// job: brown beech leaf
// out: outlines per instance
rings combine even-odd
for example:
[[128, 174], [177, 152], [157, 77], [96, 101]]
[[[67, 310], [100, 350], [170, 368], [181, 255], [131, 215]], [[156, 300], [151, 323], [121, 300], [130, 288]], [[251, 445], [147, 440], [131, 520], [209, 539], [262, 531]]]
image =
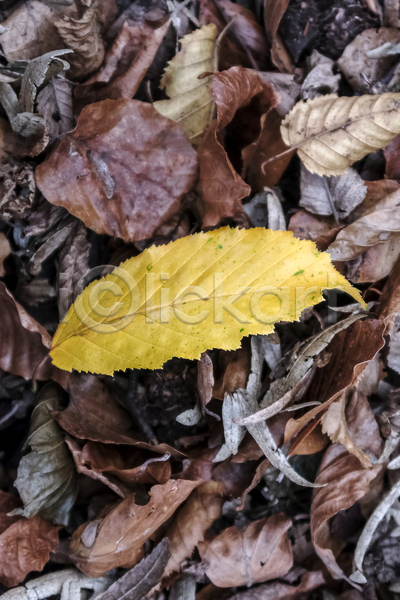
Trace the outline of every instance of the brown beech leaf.
[[259, 94], [266, 94], [265, 102], [273, 105], [277, 102], [274, 93], [270, 86], [262, 82], [256, 71], [239, 67], [233, 67], [227, 71], [214, 75], [212, 86], [213, 97], [217, 106], [217, 119], [213, 121], [206, 131], [201, 145], [199, 149], [200, 179], [204, 203], [203, 227], [216, 225], [222, 217], [231, 217], [242, 212], [242, 206], [241, 199], [249, 195], [250, 187], [246, 184], [235, 170], [219, 138], [218, 133], [231, 122], [237, 110], [249, 104], [252, 99]]
[[270, 162], [265, 162], [287, 150], [280, 133], [280, 128], [283, 118], [293, 107], [302, 87], [294, 81], [294, 75], [279, 73], [259, 73], [260, 79], [266, 84], [270, 84], [279, 100], [278, 104], [261, 116], [260, 125], [260, 132], [256, 140], [242, 150], [243, 168], [242, 174], [255, 190], [260, 190], [277, 184], [294, 154], [288, 153]]
[[81, 97], [93, 93], [96, 100], [107, 99], [132, 98], [138, 90], [139, 86], [152, 62], [161, 43], [170, 25], [170, 21], [166, 18], [160, 19], [160, 14], [156, 20], [151, 18], [156, 10], [145, 14], [145, 18], [139, 21], [125, 20], [117, 36], [112, 45], [106, 53], [104, 64], [100, 70], [87, 81], [75, 89], [75, 97]]
[[180, 570], [181, 564], [184, 560], [190, 558], [194, 549], [200, 542], [204, 541], [205, 532], [209, 529], [215, 520], [220, 517], [223, 503], [223, 494], [224, 488], [222, 484], [214, 481], [209, 481], [193, 491], [191, 495], [179, 511], [172, 525], [167, 531], [166, 535], [170, 542], [170, 546], [171, 556], [166, 566], [164, 573], [164, 577], [168, 577], [172, 572]]
[[283, 514], [279, 513], [267, 518], [252, 522], [244, 531], [234, 526], [224, 530], [216, 537], [210, 541], [199, 544], [200, 555], [205, 565], [205, 572], [214, 585], [222, 588], [235, 586], [250, 585], [285, 575], [293, 564], [293, 559], [291, 545], [286, 533], [292, 524], [290, 519]]
[[102, 482], [124, 499], [133, 491], [128, 488], [135, 484], [166, 484], [171, 476], [171, 467], [168, 459], [170, 455], [152, 457], [131, 448], [117, 448], [109, 445], [92, 442], [86, 443], [82, 449], [73, 439], [67, 436], [66, 441], [74, 459], [77, 471]]
[[388, 280], [383, 289], [377, 314], [381, 320], [386, 320], [392, 316], [394, 321], [394, 315], [400, 311], [400, 256], [396, 262]]
[[329, 407], [326, 413], [322, 416], [321, 423], [323, 432], [329, 436], [332, 442], [339, 442], [352, 454], [358, 458], [363, 467], [367, 468], [372, 466], [371, 460], [367, 454], [356, 444], [349, 433], [345, 413], [347, 397], [346, 393], [344, 392], [337, 401], [333, 402]]
[[2, 282], [0, 282], [0, 296], [2, 309], [1, 314], [1, 337], [0, 368], [7, 372], [29, 379], [35, 378], [40, 380], [51, 378], [65, 386], [67, 380], [65, 373], [56, 368], [46, 359], [51, 343], [51, 338], [44, 328], [31, 317], [20, 304], [18, 304]]
[[[254, 13], [243, 6], [234, 3], [227, 0], [215, 0], [215, 4], [222, 17], [224, 24], [232, 23], [227, 34], [233, 43], [238, 46], [238, 50], [243, 52], [242, 62], [229, 64], [233, 66], [237, 65], [254, 68], [261, 71], [266, 70], [268, 65], [268, 46], [265, 32], [255, 17]], [[219, 61], [225, 61], [225, 49], [222, 45]], [[229, 53], [227, 58], [229, 61]]]
[[311, 533], [313, 544], [318, 555], [328, 568], [332, 575], [337, 578], [346, 578], [336, 561], [336, 557], [346, 544], [346, 541], [334, 539], [329, 528], [329, 520], [340, 511], [348, 509], [368, 492], [371, 481], [375, 478], [382, 467], [378, 464], [370, 468], [364, 468], [356, 457], [350, 454], [340, 444], [333, 444], [326, 452], [319, 470], [319, 474], [316, 481], [321, 484], [327, 484], [326, 487], [319, 488], [315, 493], [311, 509]]
[[0, 583], [8, 587], [12, 587], [24, 580], [28, 573], [32, 571], [41, 571], [49, 559], [50, 552], [54, 552], [59, 545], [58, 536], [59, 526], [55, 526], [38, 516], [29, 519], [16, 516], [6, 516], [10, 511], [20, 505], [19, 500], [15, 497], [0, 491]]
[[278, 32], [280, 22], [289, 4], [289, 0], [264, 0], [264, 20], [267, 37], [271, 48], [271, 57], [272, 61], [281, 72], [286, 73], [291, 73], [295, 70], [290, 56], [284, 46], [281, 38]]
[[197, 481], [177, 480], [170, 480], [166, 485], [154, 485], [150, 491], [150, 501], [145, 505], [135, 504], [135, 496], [131, 495], [111, 509], [106, 516], [95, 521], [83, 524], [74, 532], [71, 543], [71, 558], [79, 569], [89, 576], [98, 577], [104, 572], [119, 566], [132, 567], [137, 563], [141, 556], [141, 550], [144, 543], [174, 512], [178, 507], [201, 482]]
[[[317, 400], [320, 404], [298, 419], [290, 419], [286, 425], [285, 434], [285, 443], [310, 423], [310, 429], [304, 432], [309, 433], [319, 422], [331, 403], [335, 401], [344, 390], [358, 381], [367, 363], [374, 358], [377, 353], [384, 345], [383, 335], [385, 330], [385, 325], [380, 320], [365, 320], [356, 322], [336, 335], [327, 347], [326, 352], [331, 355], [328, 364], [316, 371], [310, 387], [302, 402]], [[305, 438], [300, 434], [291, 447], [291, 454], [295, 451], [296, 446]]]
[[197, 172], [197, 155], [178, 125], [161, 115], [149, 104], [134, 100], [121, 99], [104, 101], [86, 106], [80, 115], [76, 129], [64, 137], [56, 151], [36, 169], [36, 181], [45, 198], [54, 204], [64, 206], [93, 230], [122, 238], [128, 241], [151, 237], [159, 226], [180, 209], [179, 199], [195, 184]]

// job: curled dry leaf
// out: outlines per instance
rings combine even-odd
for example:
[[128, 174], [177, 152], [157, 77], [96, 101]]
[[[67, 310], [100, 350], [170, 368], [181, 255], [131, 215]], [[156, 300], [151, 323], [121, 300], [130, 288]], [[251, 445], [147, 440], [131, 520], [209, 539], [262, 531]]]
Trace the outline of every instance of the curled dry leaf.
[[293, 559], [291, 545], [286, 533], [292, 524], [290, 519], [280, 512], [268, 518], [252, 522], [244, 531], [234, 526], [227, 529], [210, 541], [199, 544], [200, 555], [205, 565], [205, 572], [214, 585], [222, 588], [235, 586], [250, 585], [285, 575], [293, 565]]
[[130, 486], [137, 484], [166, 484], [171, 476], [171, 467], [168, 459], [170, 455], [167, 453], [163, 456], [152, 457], [134, 449], [118, 448], [108, 445], [89, 442], [81, 449], [75, 441], [67, 437], [66, 441], [72, 453], [78, 471], [94, 479], [101, 481], [120, 496], [124, 498], [131, 493]]
[[[238, 65], [246, 67], [251, 67], [261, 71], [267, 70], [268, 64], [268, 46], [266, 36], [264, 30], [255, 17], [254, 13], [245, 7], [226, 0], [216, 0], [215, 4], [223, 19], [223, 26], [230, 23], [228, 32], [226, 37], [230, 38], [229, 41], [237, 46], [237, 50], [236, 55], [242, 51], [244, 55], [239, 62], [228, 64], [220, 69], [223, 70], [232, 66]], [[233, 57], [229, 50], [229, 45], [226, 49], [222, 38], [219, 54], [219, 64], [227, 62]]]
[[28, 519], [22, 517], [0, 534], [0, 582], [8, 587], [12, 587], [24, 580], [30, 571], [41, 571], [50, 558], [50, 552], [55, 552], [59, 544], [58, 535], [59, 527], [53, 525], [39, 516]]
[[80, 115], [76, 129], [64, 137], [56, 151], [36, 169], [37, 184], [46, 198], [54, 204], [64, 206], [88, 226], [97, 232], [121, 237], [127, 241], [151, 237], [161, 224], [179, 210], [179, 200], [195, 183], [197, 172], [197, 155], [178, 126], [158, 113], [151, 105], [135, 100], [104, 100], [85, 107]]
[[142, 600], [159, 582], [169, 558], [170, 552], [168, 540], [164, 538], [152, 552], [130, 571], [123, 576], [110, 586], [107, 591], [99, 596], [96, 596], [97, 600]]
[[[204, 232], [178, 239], [165, 246], [152, 246], [140, 255], [129, 260], [101, 280], [92, 282], [73, 304], [54, 336], [51, 354], [54, 363], [67, 370], [72, 369], [110, 374], [117, 370], [129, 368], [160, 368], [164, 362], [175, 356], [192, 359], [199, 358], [206, 349], [216, 347], [231, 349], [239, 347], [242, 336], [272, 333], [274, 320], [297, 320], [304, 308], [322, 301], [322, 291], [340, 286], [357, 300], [363, 302], [359, 292], [351, 287], [329, 262], [329, 254], [317, 252], [313, 243], [295, 240], [289, 232], [275, 232], [261, 228], [247, 230], [225, 227], [208, 233]], [[264, 293], [264, 286], [271, 285], [277, 290], [284, 282], [284, 290], [312, 284], [305, 297], [298, 296], [295, 307], [291, 307], [288, 294], [279, 311], [276, 295]], [[93, 308], [92, 289], [108, 294], [113, 288], [110, 312], [105, 304], [100, 316]], [[168, 276], [166, 287], [169, 291], [161, 312], [155, 290], [163, 287], [166, 272]], [[186, 286], [201, 283], [201, 292], [194, 300], [186, 301]], [[115, 284], [121, 296], [118, 315], [115, 311]], [[214, 299], [214, 310], [204, 310], [207, 298]], [[223, 298], [233, 293], [228, 311], [224, 306]], [[155, 292], [150, 297], [145, 288], [151, 280]], [[229, 273], [234, 275], [216, 281], [216, 273]], [[243, 292], [237, 297], [238, 275]], [[214, 311], [219, 309], [221, 316], [215, 319]], [[256, 307], [254, 297], [260, 303]]]
[[[260, 132], [256, 140], [242, 150], [243, 168], [243, 175], [255, 190], [260, 190], [267, 186], [275, 186], [279, 181], [294, 153], [284, 154], [286, 148], [280, 133], [280, 128], [283, 118], [293, 107], [300, 93], [300, 86], [295, 80], [293, 75], [267, 72], [259, 74], [260, 79], [266, 84], [271, 85], [278, 99], [278, 104], [261, 116], [260, 125]], [[274, 156], [274, 161], [267, 161]]]
[[326, 178], [312, 173], [302, 165], [301, 170], [301, 195], [300, 206], [315, 214], [328, 216], [333, 215], [336, 219], [347, 217], [352, 211], [357, 206], [362, 202], [367, 192], [367, 189], [363, 181], [356, 171], [351, 168], [342, 176]]
[[191, 495], [179, 511], [172, 525], [167, 531], [166, 535], [170, 542], [170, 546], [171, 556], [165, 568], [164, 577], [167, 577], [175, 571], [180, 571], [181, 563], [186, 559], [190, 558], [195, 548], [199, 543], [204, 541], [205, 532], [211, 527], [214, 521], [220, 517], [222, 508], [224, 487], [221, 483], [213, 481], [209, 481], [193, 491]]
[[382, 95], [369, 95], [339, 98], [333, 94], [298, 103], [286, 117], [281, 126], [281, 134], [286, 145], [297, 151], [300, 158], [311, 173], [330, 176], [343, 174], [349, 166], [369, 153], [386, 146], [400, 131], [400, 94], [387, 93]]
[[31, 317], [22, 306], [18, 304], [2, 282], [0, 282], [0, 294], [2, 310], [1, 317], [1, 328], [2, 332], [1, 339], [0, 368], [5, 371], [29, 379], [33, 378], [42, 379], [52, 378], [62, 384], [66, 384], [65, 375], [45, 360], [48, 355], [48, 350], [51, 345], [51, 338], [44, 328]]
[[201, 141], [205, 129], [212, 119], [214, 111], [214, 104], [211, 92], [212, 74], [215, 70], [214, 59], [214, 50], [216, 34], [216, 28], [213, 23], [202, 27], [183, 37], [180, 41], [181, 49], [169, 63], [161, 80], [160, 86], [165, 90], [170, 99], [157, 101], [153, 105], [159, 113], [180, 124], [182, 128], [193, 145], [198, 146]]
[[278, 69], [283, 73], [293, 73], [294, 67], [291, 58], [283, 44], [282, 40], [278, 32], [279, 25], [284, 14], [289, 4], [289, 0], [265, 0], [264, 5], [264, 20], [267, 36], [271, 50], [271, 59]]
[[57, 410], [60, 406], [61, 389], [55, 384], [47, 384], [40, 392], [38, 396], [38, 402], [32, 414], [31, 425], [28, 438], [23, 449], [24, 454], [19, 463], [17, 478], [14, 484], [17, 489], [24, 504], [24, 509], [15, 509], [14, 514], [20, 514], [27, 517], [32, 517], [38, 514], [59, 524], [68, 525], [70, 512], [75, 500], [77, 492], [77, 476], [72, 456], [66, 445], [62, 432], [51, 416], [52, 411]]
[[150, 501], [145, 505], [136, 504], [134, 494], [122, 501], [109, 511], [107, 515], [92, 522], [84, 524], [77, 529], [73, 535], [71, 543], [71, 558], [79, 569], [88, 575], [96, 577], [109, 570], [122, 565], [126, 568], [134, 566], [141, 558], [143, 544], [175, 511], [178, 507], [201, 482], [197, 482], [182, 480], [170, 480], [166, 485], [154, 485], [150, 491]]
[[199, 150], [200, 174], [200, 180], [204, 203], [203, 227], [216, 225], [222, 217], [232, 217], [242, 212], [241, 199], [249, 195], [250, 188], [234, 169], [219, 138], [219, 132], [231, 122], [237, 110], [249, 104], [254, 97], [260, 94], [265, 95], [264, 104], [272, 106], [276, 103], [276, 98], [270, 84], [264, 84], [256, 71], [239, 67], [233, 67], [226, 72], [214, 74], [212, 86], [213, 97], [217, 106], [217, 119], [208, 127]]
[[336, 555], [347, 545], [345, 541], [335, 540], [329, 530], [329, 520], [340, 511], [348, 509], [368, 492], [372, 481], [381, 469], [380, 464], [370, 468], [364, 468], [356, 457], [347, 453], [342, 446], [335, 444], [327, 450], [320, 468], [317, 482], [328, 485], [316, 491], [311, 508], [311, 533], [313, 544], [318, 555], [328, 568], [332, 575], [337, 578], [345, 578], [345, 574], [336, 562]]
[[94, 3], [86, 9], [82, 17], [78, 19], [71, 17], [65, 17], [61, 20], [54, 23], [57, 30], [65, 45], [74, 51], [74, 54], [70, 57], [71, 69], [69, 73], [74, 79], [82, 79], [88, 76], [98, 69], [102, 63], [104, 58], [104, 43], [100, 33], [101, 25], [99, 18], [99, 7]]

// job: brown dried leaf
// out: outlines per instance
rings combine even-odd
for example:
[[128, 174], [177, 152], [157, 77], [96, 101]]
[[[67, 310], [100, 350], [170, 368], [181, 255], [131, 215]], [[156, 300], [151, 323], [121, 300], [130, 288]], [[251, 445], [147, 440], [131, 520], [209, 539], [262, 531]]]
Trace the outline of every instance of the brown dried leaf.
[[171, 557], [170, 558], [164, 572], [164, 577], [167, 577], [175, 571], [180, 571], [181, 563], [186, 559], [191, 557], [194, 549], [199, 543], [204, 541], [205, 532], [210, 528], [215, 520], [220, 517], [223, 503], [223, 495], [224, 489], [222, 484], [214, 481], [209, 481], [198, 488], [194, 491], [179, 511], [173, 524], [167, 531], [166, 535], [170, 542]]
[[227, 71], [215, 74], [213, 79], [212, 90], [217, 107], [217, 119], [211, 123], [205, 134], [203, 141], [199, 149], [200, 179], [203, 196], [205, 214], [203, 220], [203, 227], [216, 225], [222, 217], [232, 217], [242, 212], [242, 206], [241, 199], [250, 194], [250, 188], [242, 179], [234, 169], [220, 141], [218, 133], [231, 122], [237, 110], [249, 104], [252, 99], [259, 94], [265, 95], [264, 103], [273, 105], [277, 102], [271, 86], [263, 83], [256, 71], [251, 70], [240, 67], [233, 67]]
[[364, 453], [358, 445], [354, 441], [348, 430], [345, 414], [345, 410], [347, 399], [346, 393], [344, 392], [337, 401], [332, 403], [329, 407], [326, 413], [322, 416], [321, 423], [323, 433], [326, 433], [330, 438], [332, 442], [339, 442], [352, 454], [357, 457], [364, 468], [367, 468], [372, 466], [371, 460], [368, 455]]
[[168, 460], [169, 454], [153, 457], [140, 451], [129, 448], [120, 448], [104, 444], [89, 442], [81, 449], [73, 439], [67, 437], [66, 441], [73, 455], [77, 470], [94, 479], [101, 481], [121, 497], [125, 498], [131, 493], [130, 486], [137, 484], [164, 484], [168, 482], [171, 476], [171, 467]]
[[156, 10], [145, 14], [145, 18], [139, 22], [128, 19], [122, 24], [121, 29], [109, 50], [107, 51], [103, 67], [88, 81], [75, 89], [75, 97], [81, 97], [93, 93], [96, 100], [106, 99], [131, 98], [135, 95], [154, 58], [161, 43], [170, 25], [170, 21], [164, 18], [160, 20], [160, 15], [154, 15], [155, 19], [151, 18]]
[[220, 588], [254, 584], [285, 575], [293, 563], [291, 544], [285, 532], [292, 526], [291, 520], [281, 513], [268, 518], [252, 522], [244, 531], [239, 529], [235, 526], [226, 529], [212, 540], [199, 544], [200, 555], [205, 564], [205, 572], [212, 582]]
[[[227, 0], [215, 0], [215, 4], [222, 17], [224, 25], [232, 23], [228, 31], [227, 35], [244, 55], [241, 62], [233, 62], [229, 67], [237, 65], [254, 68], [260, 71], [267, 70], [268, 64], [268, 46], [265, 32], [255, 17], [254, 13], [243, 6], [234, 3]], [[225, 49], [223, 45], [220, 51], [220, 62], [231, 58], [225, 56]], [[224, 69], [229, 68], [226, 65]]]
[[54, 24], [61, 38], [66, 46], [75, 52], [68, 58], [72, 68], [68, 71], [69, 76], [79, 80], [88, 76], [98, 69], [102, 63], [104, 58], [104, 43], [100, 34], [101, 26], [98, 8], [95, 3], [86, 9], [82, 17], [78, 19], [71, 17], [64, 17], [63, 20], [57, 21]]
[[2, 310], [1, 315], [1, 341], [0, 368], [7, 372], [29, 379], [35, 378], [40, 380], [51, 378], [65, 386], [67, 379], [64, 373], [55, 367], [46, 359], [51, 343], [51, 338], [44, 328], [31, 317], [20, 304], [18, 304], [2, 282], [0, 282], [0, 294]]
[[267, 36], [271, 50], [271, 57], [272, 61], [279, 70], [284, 73], [292, 73], [294, 70], [294, 66], [291, 58], [283, 44], [280, 36], [278, 33], [279, 24], [289, 4], [289, 0], [264, 0], [264, 22]]
[[41, 571], [49, 559], [50, 552], [54, 552], [59, 545], [58, 536], [59, 526], [55, 526], [38, 516], [29, 519], [25, 518], [7, 516], [8, 512], [20, 504], [17, 498], [0, 491], [0, 583], [8, 587], [12, 587], [24, 580], [28, 573], [32, 571]]
[[104, 101], [86, 106], [80, 115], [76, 129], [64, 137], [56, 151], [36, 169], [37, 184], [47, 199], [54, 204], [64, 206], [93, 230], [122, 238], [129, 241], [151, 237], [159, 226], [180, 209], [179, 199], [194, 185], [197, 173], [197, 155], [178, 125], [158, 113], [151, 105], [135, 100], [120, 99]]
[[319, 470], [318, 483], [328, 485], [317, 490], [314, 494], [314, 498], [311, 508], [311, 532], [313, 544], [318, 555], [328, 568], [332, 575], [337, 578], [347, 578], [337, 563], [335, 558], [347, 543], [342, 540], [334, 539], [329, 529], [329, 520], [340, 511], [348, 509], [368, 492], [371, 481], [375, 478], [382, 467], [378, 464], [369, 469], [363, 468], [356, 457], [348, 453], [341, 445], [336, 444], [328, 448]]
[[195, 482], [183, 480], [170, 480], [166, 485], [154, 485], [150, 491], [150, 499], [147, 505], [136, 504], [134, 495], [127, 498], [112, 508], [106, 516], [95, 521], [84, 524], [77, 529], [73, 535], [71, 543], [71, 557], [78, 568], [88, 575], [97, 577], [106, 571], [119, 566], [130, 567], [134, 566], [140, 557], [143, 544], [174, 512], [178, 507], [201, 482]]

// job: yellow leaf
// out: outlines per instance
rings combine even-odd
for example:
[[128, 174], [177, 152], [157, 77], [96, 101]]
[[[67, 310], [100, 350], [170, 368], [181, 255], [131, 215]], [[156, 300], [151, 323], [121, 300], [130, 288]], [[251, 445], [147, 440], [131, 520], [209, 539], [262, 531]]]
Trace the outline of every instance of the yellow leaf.
[[304, 102], [298, 102], [285, 118], [281, 125], [281, 134], [286, 145], [297, 150], [300, 158], [310, 172], [330, 176], [343, 174], [349, 166], [369, 153], [386, 146], [400, 131], [400, 93], [387, 93], [382, 95], [366, 95], [359, 97], [342, 97], [332, 94]]
[[158, 247], [152, 246], [136, 257], [129, 259], [100, 280], [92, 282], [76, 300], [57, 329], [50, 354], [55, 364], [62, 369], [111, 374], [115, 371], [130, 368], [159, 368], [172, 357], [198, 359], [204, 350], [212, 348], [237, 349], [242, 338], [251, 334], [267, 334], [273, 331], [275, 322], [297, 320], [305, 307], [314, 305], [323, 300], [322, 290], [340, 287], [365, 306], [360, 295], [332, 265], [328, 254], [317, 252], [314, 242], [295, 239], [291, 232], [273, 231], [262, 228], [238, 229], [224, 227], [214, 231], [198, 233]]
[[153, 104], [157, 111], [175, 122], [179, 122], [192, 144], [196, 146], [200, 143], [203, 132], [212, 119], [215, 107], [211, 91], [212, 75], [202, 78], [198, 78], [205, 73], [213, 73], [215, 69], [214, 58], [215, 39], [217, 31], [215, 24], [209, 24], [185, 36], [180, 40], [181, 50], [169, 63], [161, 80], [161, 88], [165, 88], [166, 92], [170, 99], [158, 101]]

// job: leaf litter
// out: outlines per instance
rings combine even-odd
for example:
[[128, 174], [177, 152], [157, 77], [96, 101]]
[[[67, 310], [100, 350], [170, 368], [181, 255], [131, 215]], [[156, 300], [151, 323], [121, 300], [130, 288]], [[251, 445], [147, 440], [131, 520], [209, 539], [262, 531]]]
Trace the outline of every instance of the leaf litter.
[[[400, 372], [399, 99], [400, 90], [398, 1], [333, 1], [329, 7], [315, 1], [137, 0], [116, 3], [112, 0], [16, 3], [12, 0], [1, 7], [0, 106], [0, 324], [0, 593], [6, 600], [98, 598], [102, 600], [321, 600], [396, 600], [400, 595], [399, 525]], [[139, 283], [139, 306], [126, 302], [129, 277]]]

